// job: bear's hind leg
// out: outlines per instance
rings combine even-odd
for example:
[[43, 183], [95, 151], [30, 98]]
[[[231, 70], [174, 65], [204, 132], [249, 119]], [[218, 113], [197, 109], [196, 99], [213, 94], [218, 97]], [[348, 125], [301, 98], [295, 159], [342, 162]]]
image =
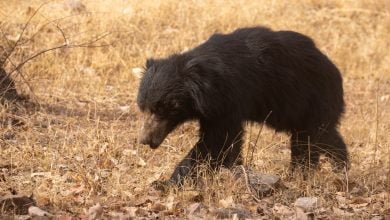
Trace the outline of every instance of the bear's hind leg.
[[334, 170], [338, 172], [345, 171], [343, 170], [348, 169], [349, 164], [347, 147], [343, 140], [343, 139], [337, 129], [335, 127], [323, 132], [322, 133], [318, 139], [318, 144], [320, 147], [322, 151], [327, 157], [331, 159], [332, 165]]
[[294, 132], [290, 138], [291, 152], [291, 162], [290, 169], [293, 173], [297, 168], [305, 173], [310, 169], [314, 169], [318, 167], [319, 160], [320, 154], [318, 147], [314, 144], [312, 139], [310, 133], [306, 132]]

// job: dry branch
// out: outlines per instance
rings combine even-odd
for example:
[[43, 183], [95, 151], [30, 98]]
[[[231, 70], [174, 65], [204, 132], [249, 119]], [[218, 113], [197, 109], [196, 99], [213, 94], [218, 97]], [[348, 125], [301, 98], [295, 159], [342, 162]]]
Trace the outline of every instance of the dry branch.
[[[23, 83], [25, 83], [30, 91], [30, 93], [34, 94], [31, 87], [28, 82], [22, 74], [21, 69], [25, 64], [46, 53], [52, 51], [61, 49], [80, 48], [90, 48], [110, 46], [108, 44], [96, 45], [94, 44], [111, 34], [110, 32], [100, 34], [96, 38], [88, 40], [84, 42], [75, 44], [70, 44], [66, 34], [64, 30], [60, 26], [57, 22], [63, 18], [52, 20], [47, 22], [42, 26], [46, 26], [50, 24], [54, 24], [56, 28], [60, 33], [63, 39], [64, 43], [60, 45], [45, 49], [30, 55], [25, 59], [16, 64], [11, 60], [11, 56], [16, 52], [17, 48], [25, 44], [33, 39], [39, 32], [38, 31], [25, 41], [21, 43], [21, 40], [32, 20], [43, 6], [47, 5], [51, 1], [49, 1], [42, 4], [36, 9], [23, 26], [22, 30], [19, 34], [18, 38], [15, 42], [11, 42], [6, 36], [6, 34], [2, 31], [2, 35], [6, 42], [9, 49], [8, 50], [3, 47], [3, 51], [0, 55], [0, 97], [7, 99], [17, 100], [20, 98], [14, 98], [19, 96], [16, 90], [14, 81], [11, 77], [16, 71], [22, 79]], [[6, 62], [10, 63], [13, 68], [11, 71], [7, 72], [4, 69]]]

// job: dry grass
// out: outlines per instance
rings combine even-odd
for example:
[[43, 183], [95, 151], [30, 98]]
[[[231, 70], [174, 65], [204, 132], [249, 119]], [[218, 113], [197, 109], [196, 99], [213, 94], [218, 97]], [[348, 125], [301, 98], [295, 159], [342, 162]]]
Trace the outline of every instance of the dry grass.
[[[279, 216], [274, 206], [277, 202], [289, 206], [301, 195], [316, 196], [321, 200], [324, 213], [329, 216], [339, 215], [331, 210], [333, 206], [340, 207], [335, 195], [356, 198], [348, 193], [355, 186], [362, 191], [359, 196], [369, 203], [359, 211], [352, 211], [358, 218], [368, 218], [374, 214], [390, 215], [389, 198], [390, 176], [390, 98], [390, 4], [385, 0], [351, 0], [257, 1], [253, 0], [223, 1], [192, 0], [188, 1], [142, 1], [134, 0], [112, 1], [82, 1], [87, 9], [68, 7], [77, 1], [52, 1], [42, 8], [29, 25], [24, 36], [30, 37], [37, 33], [31, 41], [17, 49], [11, 59], [13, 63], [18, 63], [40, 50], [60, 45], [64, 42], [59, 26], [70, 43], [84, 42], [106, 32], [112, 33], [98, 42], [110, 47], [63, 49], [50, 52], [31, 61], [22, 68], [24, 79], [14, 74], [19, 89], [31, 95], [34, 100], [42, 105], [40, 109], [22, 107], [16, 108], [6, 104], [1, 106], [0, 151], [0, 195], [8, 194], [8, 187], [27, 195], [34, 194], [39, 206], [55, 213], [65, 212], [76, 215], [97, 202], [106, 206], [105, 211], [120, 211], [154, 195], [148, 187], [151, 182], [168, 176], [176, 164], [197, 140], [197, 124], [191, 123], [185, 124], [172, 133], [157, 151], [137, 144], [140, 119], [135, 100], [139, 80], [131, 74], [131, 68], [143, 66], [145, 59], [152, 56], [163, 56], [195, 46], [216, 31], [227, 32], [241, 26], [266, 25], [276, 30], [283, 29], [295, 30], [311, 36], [321, 50], [331, 57], [343, 73], [347, 110], [341, 124], [341, 131], [350, 149], [352, 166], [347, 178], [338, 176], [331, 172], [327, 163], [323, 164], [323, 169], [306, 182], [299, 178], [287, 179], [286, 172], [289, 161], [288, 139], [286, 135], [276, 134], [267, 129], [263, 131], [256, 151], [253, 165], [257, 170], [280, 175], [289, 189], [279, 192], [264, 201], [272, 212], [266, 215]], [[242, 186], [225, 173], [220, 173], [213, 179], [206, 178], [200, 191], [187, 190], [171, 193], [178, 209], [174, 214], [181, 217], [186, 216], [186, 207], [193, 202], [194, 195], [201, 194], [207, 207], [219, 207], [221, 199], [231, 196], [237, 206], [242, 204], [254, 213], [259, 205], [250, 199]], [[0, 1], [0, 44], [5, 45], [5, 37], [11, 41], [16, 38], [25, 23], [43, 1], [12, 1]], [[254, 141], [259, 125], [247, 131], [246, 143]], [[20, 126], [14, 126], [8, 123], [12, 117], [24, 123]], [[156, 201], [165, 202], [166, 196], [153, 197]], [[12, 64], [8, 62], [5, 69], [12, 70]]]

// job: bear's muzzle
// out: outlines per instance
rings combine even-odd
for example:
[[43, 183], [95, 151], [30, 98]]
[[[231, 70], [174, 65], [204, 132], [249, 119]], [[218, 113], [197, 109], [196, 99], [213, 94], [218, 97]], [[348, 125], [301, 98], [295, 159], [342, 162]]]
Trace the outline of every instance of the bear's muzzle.
[[148, 145], [153, 149], [156, 149], [163, 141], [172, 129], [168, 120], [159, 119], [153, 114], [149, 112], [145, 112], [144, 115], [143, 123], [140, 134], [139, 141], [141, 144]]

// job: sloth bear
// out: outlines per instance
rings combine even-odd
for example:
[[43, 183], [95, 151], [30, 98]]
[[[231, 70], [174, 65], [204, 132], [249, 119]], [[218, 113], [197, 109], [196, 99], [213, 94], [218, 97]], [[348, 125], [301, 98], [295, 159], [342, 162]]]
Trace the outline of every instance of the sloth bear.
[[320, 154], [324, 154], [331, 159], [334, 168], [340, 170], [347, 168], [348, 156], [346, 145], [337, 129], [344, 107], [342, 80], [339, 70], [315, 45], [309, 37], [292, 31], [273, 31], [265, 27], [240, 28], [229, 34], [214, 34], [208, 40], [191, 50], [180, 54], [174, 54], [164, 59], [147, 59], [146, 70], [141, 80], [137, 98], [137, 103], [144, 116], [144, 121], [139, 142], [156, 149], [174, 128], [187, 120], [198, 120], [200, 125], [199, 141], [176, 167], [169, 181], [175, 184], [181, 184], [184, 177], [193, 172], [195, 167], [201, 163], [210, 162], [209, 166], [215, 169], [222, 166], [229, 168], [243, 163], [242, 152], [243, 123], [247, 121], [263, 123], [277, 131], [288, 132], [291, 136], [291, 169], [313, 167], [318, 166]]

